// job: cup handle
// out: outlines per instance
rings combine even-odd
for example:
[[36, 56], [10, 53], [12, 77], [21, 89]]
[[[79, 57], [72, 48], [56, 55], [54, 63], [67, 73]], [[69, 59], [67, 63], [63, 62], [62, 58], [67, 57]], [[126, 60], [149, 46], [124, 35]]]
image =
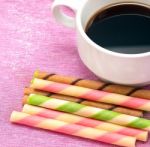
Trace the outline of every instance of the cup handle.
[[61, 13], [60, 6], [65, 6], [70, 8], [76, 13], [79, 8], [81, 5], [82, 1], [86, 1], [84, 0], [55, 0], [52, 5], [52, 13], [56, 20], [57, 21], [61, 23], [65, 26], [73, 28], [75, 28], [75, 18], [70, 16], [68, 16], [62, 12]]

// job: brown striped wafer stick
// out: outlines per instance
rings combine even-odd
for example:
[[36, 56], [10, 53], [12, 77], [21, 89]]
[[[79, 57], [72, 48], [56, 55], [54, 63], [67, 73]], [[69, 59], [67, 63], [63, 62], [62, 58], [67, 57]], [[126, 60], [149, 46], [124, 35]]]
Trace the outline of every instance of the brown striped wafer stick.
[[31, 88], [28, 88], [28, 87], [24, 89], [24, 94], [27, 95], [34, 94], [38, 94], [46, 96], [49, 96], [54, 98], [66, 100], [79, 103], [90, 106], [92, 106], [105, 109], [112, 110], [116, 112], [118, 112], [126, 114], [135, 116], [142, 117], [143, 115], [142, 111], [130, 109], [129, 108], [117, 107], [111, 104], [108, 104], [97, 102], [86, 100], [81, 99], [79, 98], [68, 96], [66, 96], [58, 94], [51, 93], [35, 89]]
[[102, 90], [108, 92], [121, 94], [136, 97], [141, 98], [150, 99], [150, 90], [146, 90], [139, 87], [134, 87], [122, 85], [112, 84], [110, 83], [106, 83], [101, 81], [97, 81], [84, 79], [80, 79], [75, 77], [60, 75], [54, 74], [50, 74], [46, 72], [38, 71], [37, 70], [34, 74], [35, 79], [36, 78], [48, 80], [56, 82], [68, 84], [84, 87], [97, 90]]

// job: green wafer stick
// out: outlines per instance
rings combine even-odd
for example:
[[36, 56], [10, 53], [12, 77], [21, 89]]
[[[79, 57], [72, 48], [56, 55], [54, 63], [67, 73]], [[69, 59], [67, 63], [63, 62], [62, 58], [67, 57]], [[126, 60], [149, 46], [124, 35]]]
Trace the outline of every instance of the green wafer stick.
[[56, 99], [57, 98], [48, 97], [40, 95], [34, 94], [30, 94], [29, 96], [25, 96], [23, 101], [25, 103], [33, 105], [51, 109], [61, 111], [70, 113], [82, 116], [89, 118], [92, 118], [97, 120], [101, 120], [124, 126], [126, 126], [141, 129], [145, 130], [150, 131], [150, 120], [137, 117], [119, 113], [107, 110], [94, 107], [88, 106], [81, 104], [64, 100]]

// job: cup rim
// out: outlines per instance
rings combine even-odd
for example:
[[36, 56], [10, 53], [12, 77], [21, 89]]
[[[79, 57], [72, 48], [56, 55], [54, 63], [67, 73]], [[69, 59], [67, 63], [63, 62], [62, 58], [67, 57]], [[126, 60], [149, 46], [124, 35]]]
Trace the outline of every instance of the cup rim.
[[[150, 56], [150, 51], [148, 52], [141, 53], [135, 54], [128, 54], [124, 53], [114, 52], [103, 47], [97, 44], [88, 37], [83, 28], [81, 21], [81, 17], [83, 10], [84, 12], [84, 7], [87, 1], [80, 7], [81, 8], [77, 11], [76, 18], [76, 26], [80, 33], [84, 39], [86, 41], [93, 46], [94, 46], [95, 49], [99, 51], [104, 52], [106, 54], [112, 55], [117, 57], [128, 58], [137, 58], [146, 57]], [[145, 4], [144, 3], [134, 2], [129, 2], [131, 4], [141, 4], [142, 6], [142, 3], [145, 7]], [[128, 2], [123, 2], [123, 3], [127, 3]]]

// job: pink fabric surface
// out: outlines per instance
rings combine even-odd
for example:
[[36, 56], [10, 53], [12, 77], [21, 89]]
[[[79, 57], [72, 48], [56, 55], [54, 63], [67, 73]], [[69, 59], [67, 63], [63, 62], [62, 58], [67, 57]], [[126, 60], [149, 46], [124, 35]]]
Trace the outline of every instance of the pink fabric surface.
[[[1, 98], [0, 107], [0, 147], [92, 147], [90, 146], [99, 147], [112, 147], [109, 145], [93, 141], [47, 131], [45, 131], [38, 129], [28, 128], [30, 127], [16, 125], [9, 122], [9, 118], [12, 111], [16, 110], [20, 111], [22, 107], [22, 103], [21, 102], [23, 94], [23, 88], [28, 85], [34, 71], [34, 70], [38, 69], [45, 70], [50, 72], [54, 72], [67, 75], [72, 75], [85, 78], [97, 79], [83, 64], [79, 58], [76, 46], [75, 31], [71, 29], [66, 28], [61, 25], [56, 23], [52, 17], [50, 10], [50, 8], [52, 1], [50, 0], [1, 0], [0, 3], [0, 72], [0, 100]], [[150, 138], [148, 143], [138, 143], [137, 147], [150, 147]]]

